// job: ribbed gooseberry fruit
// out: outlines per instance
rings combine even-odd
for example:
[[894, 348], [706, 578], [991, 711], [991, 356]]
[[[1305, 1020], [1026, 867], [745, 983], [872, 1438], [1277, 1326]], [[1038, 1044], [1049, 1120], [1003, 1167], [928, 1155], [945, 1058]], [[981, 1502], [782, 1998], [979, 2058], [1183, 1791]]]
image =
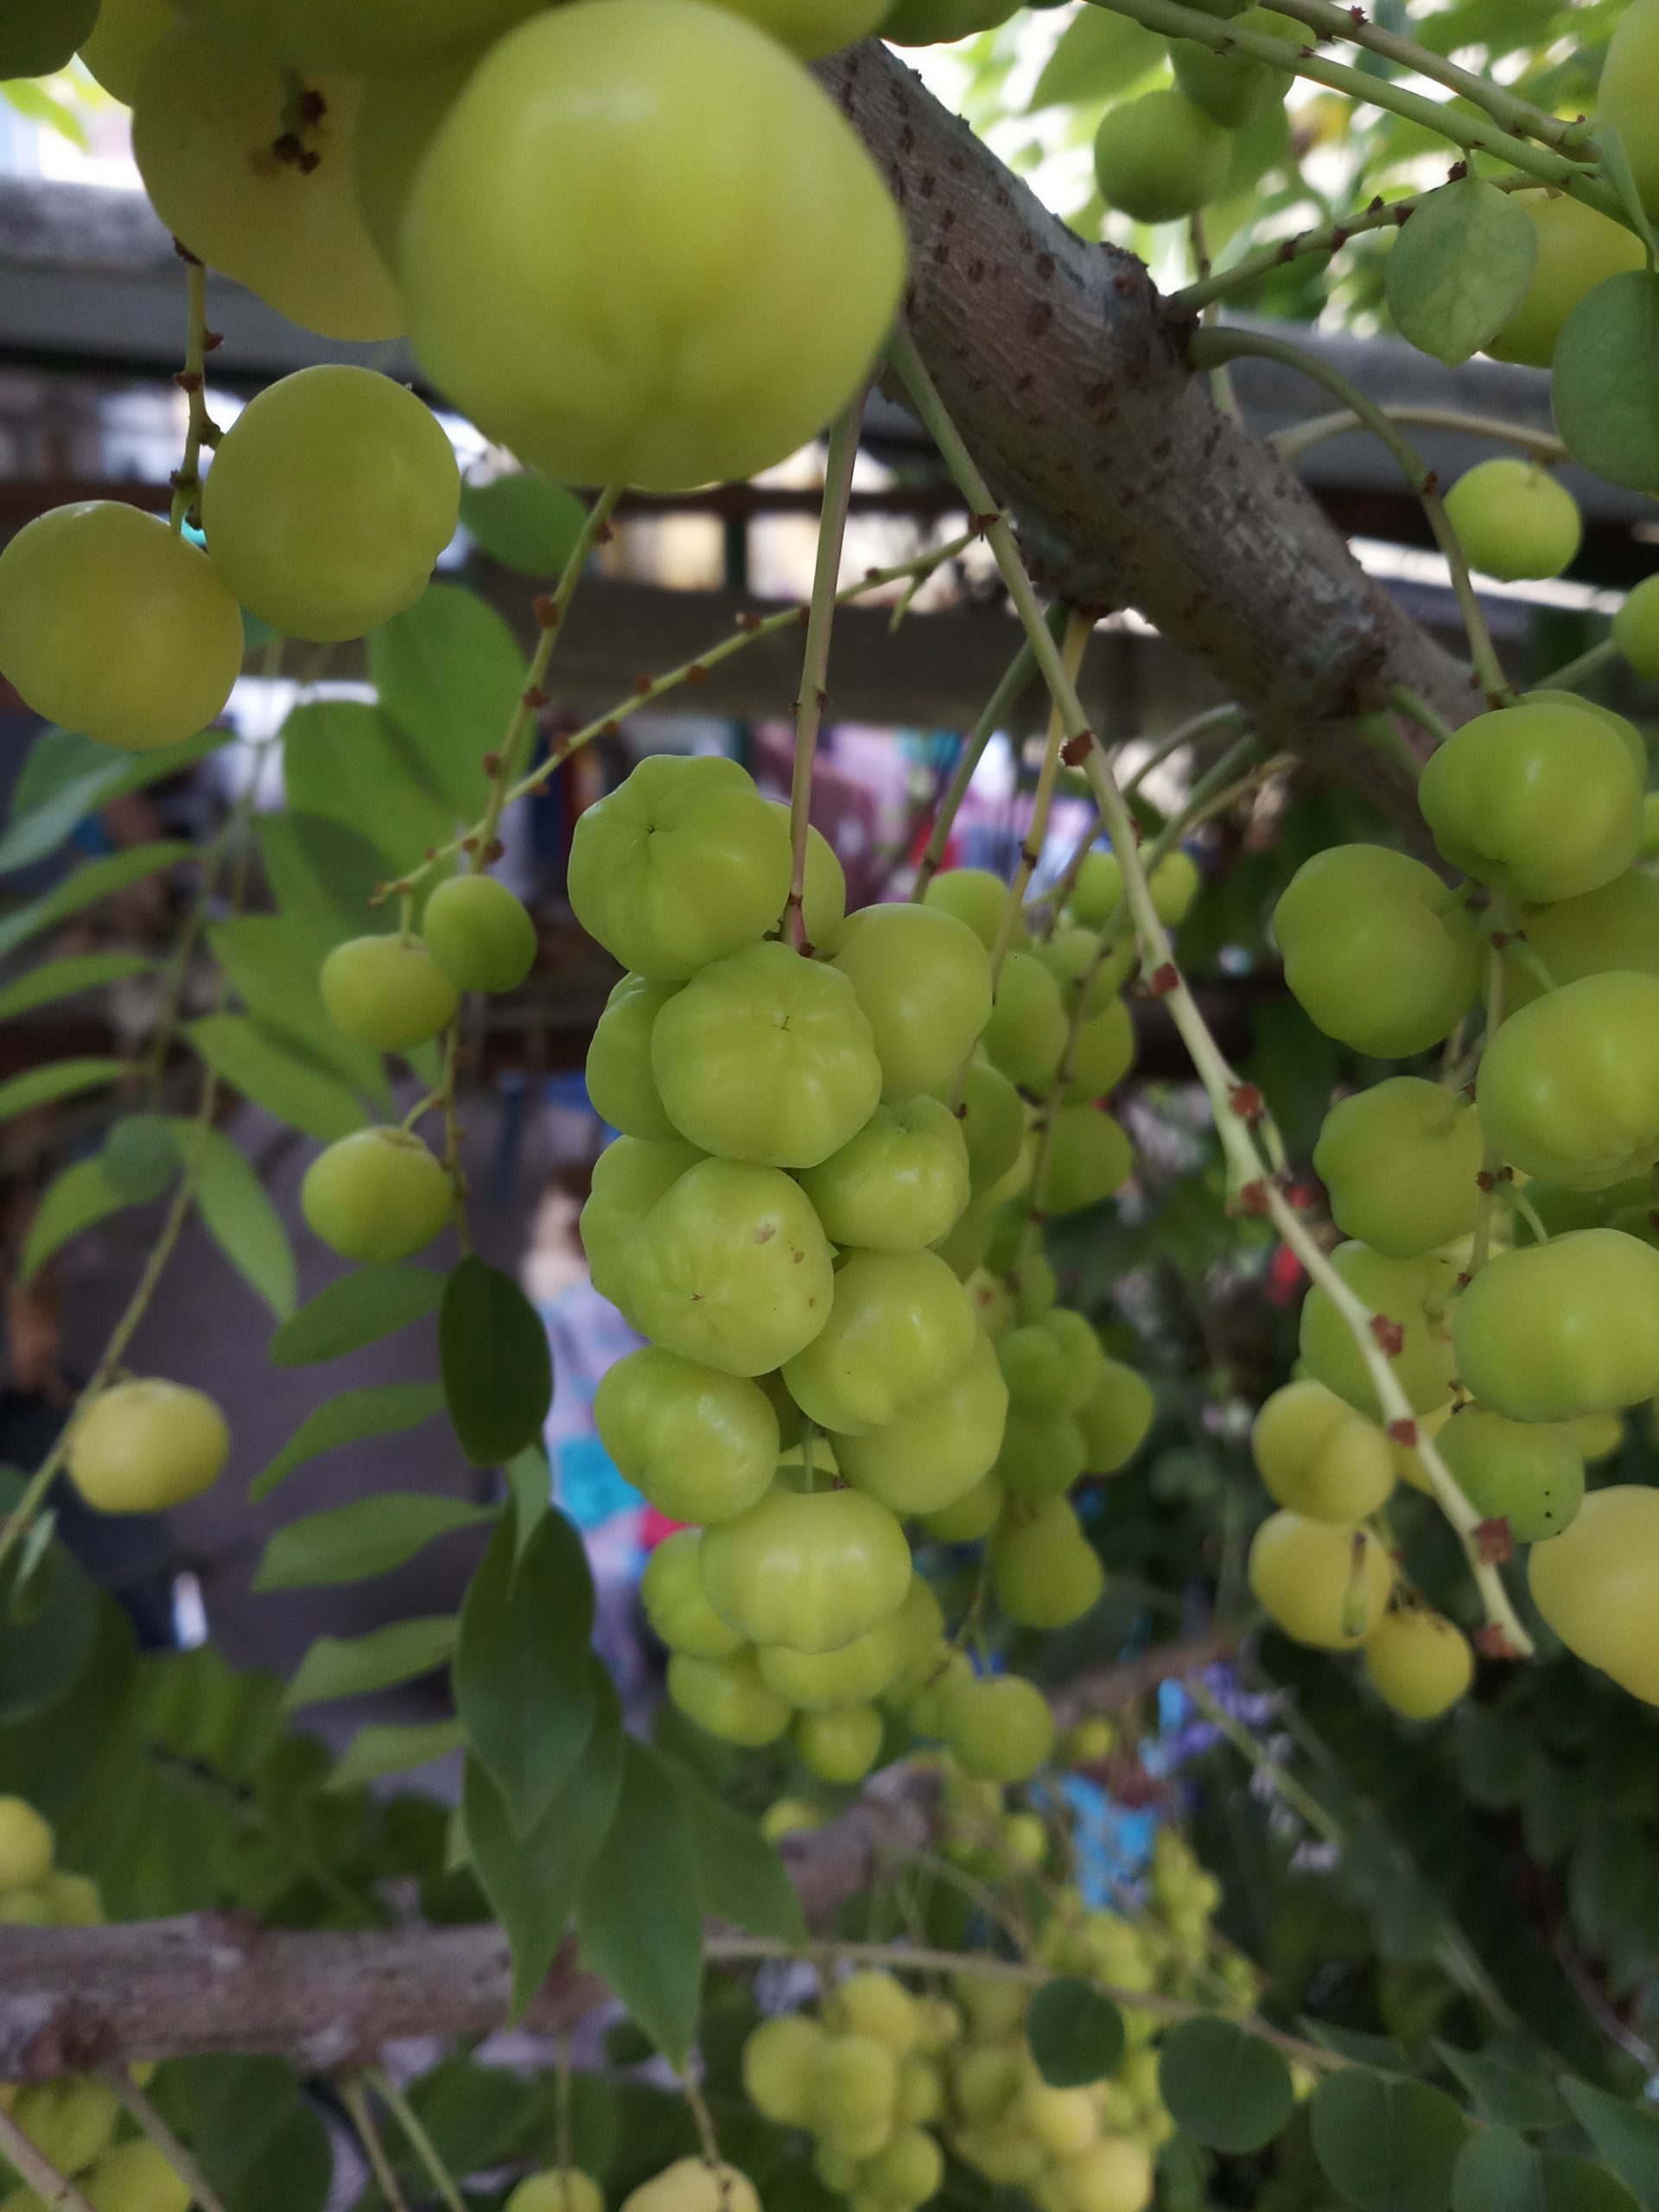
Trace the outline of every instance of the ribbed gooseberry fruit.
[[874, 1501], [853, 1490], [794, 1491], [779, 1484], [747, 1512], [703, 1532], [701, 1561], [704, 1587], [715, 1611], [757, 1645], [779, 1645], [809, 1654], [835, 1650], [870, 1630], [902, 1605], [912, 1573], [909, 1548], [895, 1516]]
[[887, 1102], [947, 1090], [986, 1025], [992, 1008], [989, 965], [985, 948], [967, 925], [953, 915], [927, 906], [883, 905], [855, 911], [830, 936], [820, 950], [850, 980], [872, 1029], [883, 1075], [881, 1097]]
[[1482, 1123], [1462, 1095], [1418, 1077], [1389, 1077], [1339, 1101], [1326, 1116], [1313, 1153], [1313, 1168], [1328, 1190], [1333, 1219], [1346, 1236], [1396, 1260], [1416, 1257], [1473, 1232], [1478, 1215], [1483, 1157]]
[[1328, 848], [1303, 864], [1278, 902], [1273, 923], [1290, 990], [1318, 1027], [1357, 1051], [1382, 1058], [1408, 1058], [1445, 1039], [1475, 999], [1478, 969], [1477, 942], [1449, 890], [1427, 867], [1403, 854], [1372, 845]]
[[1252, 1541], [1249, 1561], [1249, 1584], [1259, 1604], [1293, 1641], [1321, 1649], [1357, 1649], [1372, 1633], [1386, 1609], [1394, 1580], [1393, 1565], [1377, 1539], [1366, 1529], [1329, 1522], [1281, 1510], [1263, 1521]]
[[1351, 1525], [1367, 1518], [1384, 1503], [1394, 1487], [1396, 1472], [1387, 1433], [1320, 1383], [1310, 1378], [1291, 1382], [1274, 1393], [1261, 1408], [1251, 1433], [1252, 1455], [1265, 1485], [1277, 1504], [1309, 1518]]
[[459, 1001], [455, 988], [422, 941], [396, 932], [352, 938], [334, 947], [325, 958], [319, 980], [325, 1007], [336, 1027], [352, 1040], [381, 1052], [406, 1052], [435, 1036], [453, 1018]]
[[661, 1196], [629, 1241], [623, 1264], [627, 1304], [644, 1332], [664, 1347], [733, 1374], [755, 1376], [784, 1365], [813, 1342], [830, 1318], [834, 1288], [830, 1249], [810, 1203], [796, 1183], [777, 1168], [708, 1159], [690, 1168]]
[[454, 1198], [449, 1177], [424, 1142], [413, 1133], [384, 1126], [358, 1130], [328, 1146], [308, 1167], [301, 1189], [302, 1209], [309, 1227], [332, 1250], [356, 1262], [374, 1263], [402, 1260], [423, 1249], [443, 1229]]
[[116, 1384], [99, 1393], [73, 1422], [69, 1434], [67, 1465], [70, 1478], [88, 1504], [105, 1513], [160, 1512], [187, 1502], [205, 1491], [220, 1474], [230, 1451], [230, 1433], [219, 1408], [203, 1392], [162, 1379], [135, 1379]]
[[1404, 1719], [1427, 1720], [1439, 1717], [1466, 1694], [1473, 1678], [1474, 1656], [1467, 1638], [1457, 1626], [1440, 1614], [1414, 1606], [1387, 1613], [1362, 1648], [1364, 1671], [1384, 1703]]
[[1659, 1394], [1659, 1250], [1622, 1230], [1594, 1228], [1563, 1233], [1542, 1245], [1516, 1249], [1489, 1259], [1454, 1303], [1452, 1327], [1457, 1375], [1482, 1405], [1519, 1422], [1567, 1421], [1591, 1414], [1611, 1412]]
[[594, 1395], [594, 1417], [600, 1438], [620, 1471], [669, 1519], [707, 1523], [729, 1518], [755, 1503], [771, 1484], [780, 1449], [777, 1415], [765, 1393], [749, 1378], [721, 1371], [652, 1344], [630, 1352], [605, 1372]]

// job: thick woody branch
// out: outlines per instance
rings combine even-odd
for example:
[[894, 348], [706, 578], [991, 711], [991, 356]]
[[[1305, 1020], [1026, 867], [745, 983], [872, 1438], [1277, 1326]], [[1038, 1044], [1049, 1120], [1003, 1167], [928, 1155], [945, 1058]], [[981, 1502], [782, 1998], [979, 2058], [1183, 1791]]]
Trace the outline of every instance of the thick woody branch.
[[1455, 726], [1480, 705], [1467, 673], [1428, 639], [1363, 572], [1320, 508], [1262, 442], [1219, 412], [1183, 357], [1192, 320], [1171, 312], [1134, 256], [1077, 238], [885, 48], [869, 41], [814, 65], [882, 168], [909, 226], [912, 275], [906, 306], [908, 329], [969, 448], [1018, 522], [1027, 556], [1042, 582], [1069, 602], [1102, 610], [1135, 607], [1173, 642], [1204, 660], [1274, 737], [1412, 818], [1415, 811], [1405, 776], [1356, 735], [1357, 717], [1386, 709], [1389, 685], [1404, 683]]

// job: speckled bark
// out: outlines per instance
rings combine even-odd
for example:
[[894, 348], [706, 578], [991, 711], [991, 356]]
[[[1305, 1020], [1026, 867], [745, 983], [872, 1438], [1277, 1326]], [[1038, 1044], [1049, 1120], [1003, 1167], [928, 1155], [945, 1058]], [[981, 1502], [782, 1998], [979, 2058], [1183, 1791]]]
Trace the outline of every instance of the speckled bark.
[[1141, 264], [1126, 252], [1080, 241], [886, 49], [869, 41], [815, 66], [882, 168], [910, 228], [912, 270], [906, 308], [913, 337], [971, 450], [1015, 518], [1033, 571], [1049, 586], [1088, 606], [1136, 607], [1173, 641], [1202, 658], [1281, 740], [1399, 805], [1411, 804], [1402, 783], [1353, 733], [1353, 718], [1383, 703], [1389, 683], [1407, 683], [1455, 724], [1478, 707], [1466, 675], [1365, 576], [1321, 510], [1266, 447], [1213, 406], [1207, 379], [1191, 377], [1182, 361], [1187, 324], [1166, 310]]

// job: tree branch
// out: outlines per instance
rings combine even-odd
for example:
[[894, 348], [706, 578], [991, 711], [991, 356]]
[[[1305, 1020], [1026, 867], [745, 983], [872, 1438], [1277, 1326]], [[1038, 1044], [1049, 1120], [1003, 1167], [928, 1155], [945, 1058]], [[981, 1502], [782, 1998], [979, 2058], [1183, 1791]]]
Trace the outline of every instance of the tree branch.
[[1077, 238], [897, 60], [868, 41], [813, 65], [881, 167], [909, 226], [912, 275], [905, 309], [909, 331], [969, 448], [1016, 518], [1031, 565], [1053, 594], [1101, 612], [1132, 606], [1174, 643], [1203, 659], [1280, 744], [1372, 794], [1408, 822], [1417, 817], [1408, 779], [1354, 731], [1361, 715], [1386, 709], [1389, 686], [1404, 683], [1455, 726], [1481, 704], [1466, 671], [1433, 645], [1360, 569], [1332, 523], [1263, 442], [1217, 412], [1184, 360], [1193, 318], [1171, 312], [1134, 256]]

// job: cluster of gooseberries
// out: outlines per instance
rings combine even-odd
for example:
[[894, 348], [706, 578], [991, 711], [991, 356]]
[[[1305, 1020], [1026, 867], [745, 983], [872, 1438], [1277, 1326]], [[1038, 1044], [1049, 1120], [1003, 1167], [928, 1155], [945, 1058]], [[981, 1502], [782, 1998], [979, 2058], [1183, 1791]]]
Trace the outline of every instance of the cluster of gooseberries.
[[[788, 815], [726, 758], [652, 757], [577, 822], [569, 890], [578, 919], [627, 969], [597, 1027], [587, 1066], [594, 1109], [620, 1134], [598, 1160], [580, 1228], [594, 1282], [649, 1341], [603, 1377], [594, 1410], [618, 1469], [682, 1529], [653, 1554], [642, 1595], [671, 1657], [670, 1695], [715, 1734], [756, 1745], [791, 1732], [804, 1764], [827, 1780], [855, 1780], [880, 1752], [884, 1700], [947, 1743], [969, 1772], [1017, 1781], [1047, 1757], [1052, 1727], [1041, 1694], [1014, 1677], [981, 1675], [944, 1639], [938, 1601], [914, 1573], [904, 1520], [950, 1540], [988, 1538], [997, 1592], [1010, 1618], [1050, 1627], [1078, 1617], [1099, 1593], [1101, 1568], [1064, 1493], [1082, 1472], [1121, 1465], [1150, 1418], [1145, 1385], [1104, 1354], [1084, 1318], [1055, 1306], [1052, 1274], [1033, 1268], [1017, 1302], [984, 1268], [998, 1214], [1031, 1175], [1020, 1082], [1038, 1096], [1054, 1081], [1068, 1031], [1061, 985], [1046, 958], [1010, 949], [994, 989], [989, 950], [1007, 891], [988, 875], [939, 878], [927, 902], [845, 910], [845, 880], [829, 845], [810, 832], [796, 908]], [[1113, 1000], [1079, 1100], [1061, 1102], [1046, 1202], [1056, 1211], [1102, 1198], [1128, 1172], [1128, 1141], [1086, 1098], [1121, 1076], [1129, 1059], [1128, 1016]]]
[[1369, 1522], [1401, 1474], [1429, 1487], [1428, 1449], [1475, 1513], [1489, 1557], [1526, 1543], [1534, 1603], [1565, 1644], [1641, 1698], [1659, 1700], [1659, 1646], [1654, 1634], [1659, 1492], [1616, 1484], [1585, 1494], [1584, 1464], [1617, 1441], [1620, 1411], [1659, 1392], [1659, 1259], [1649, 1208], [1659, 1135], [1659, 884], [1637, 863], [1643, 844], [1645, 755], [1637, 731], [1620, 716], [1569, 695], [1542, 691], [1477, 716], [1439, 747], [1420, 779], [1421, 815], [1455, 882], [1400, 851], [1356, 844], [1321, 851], [1297, 872], [1274, 919], [1291, 990], [1320, 1029], [1362, 1054], [1402, 1059], [1445, 1046], [1440, 1077], [1397, 1073], [1342, 1099], [1327, 1116], [1313, 1156], [1344, 1243], [1332, 1262], [1371, 1322], [1413, 1418], [1388, 1423], [1363, 1349], [1333, 1299], [1316, 1285], [1302, 1307], [1301, 1378], [1266, 1406], [1256, 1432], [1257, 1464], [1281, 1509], [1258, 1532], [1251, 1567], [1255, 1594], [1293, 1637], [1332, 1649], [1361, 1646], [1376, 1687], [1400, 1710], [1426, 1715], [1453, 1701], [1470, 1681], [1471, 1656], [1460, 1632], [1408, 1599], [1389, 1610], [1395, 1578], [1386, 1544]]
[[[191, 2195], [169, 2164], [148, 2139], [120, 2139], [123, 2110], [120, 2094], [109, 2082], [90, 2076], [66, 2075], [36, 2083], [0, 2082], [0, 2109], [59, 2175], [71, 2181], [93, 2212], [186, 2212]], [[100, 1926], [105, 1916], [96, 1883], [54, 1866], [55, 1840], [50, 1824], [25, 1799], [0, 1795], [0, 1926]], [[0, 2198], [5, 2212], [43, 2212], [42, 2200], [24, 2185]]]

